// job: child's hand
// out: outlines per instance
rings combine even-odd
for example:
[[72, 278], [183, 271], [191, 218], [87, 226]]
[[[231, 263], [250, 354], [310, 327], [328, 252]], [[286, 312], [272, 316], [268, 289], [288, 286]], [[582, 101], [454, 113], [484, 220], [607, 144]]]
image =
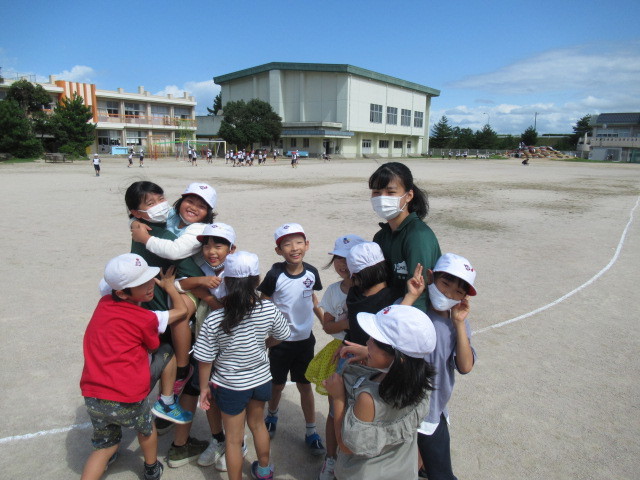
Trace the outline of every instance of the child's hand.
[[415, 268], [413, 277], [409, 278], [407, 282], [407, 293], [413, 296], [418, 297], [424, 292], [425, 288], [425, 281], [422, 273], [423, 271], [423, 267], [419, 262]]
[[200, 408], [204, 410], [209, 410], [210, 406], [211, 396], [211, 391], [208, 384], [207, 383], [206, 390], [201, 390], [199, 398]]
[[350, 357], [347, 361], [349, 363], [361, 363], [365, 362], [368, 356], [368, 350], [366, 346], [351, 342], [345, 340], [345, 345], [339, 350], [341, 358], [345, 358]]
[[148, 233], [152, 228], [138, 221], [133, 221], [130, 227], [131, 229], [132, 239], [137, 242], [145, 244], [148, 240], [150, 238], [150, 234]]
[[212, 289], [217, 288], [222, 282], [222, 278], [217, 276], [205, 276], [201, 277], [201, 285], [205, 287], [205, 288]]
[[467, 295], [460, 303], [454, 306], [451, 310], [451, 319], [454, 325], [463, 326], [466, 319], [470, 310], [469, 298]]
[[323, 385], [326, 389], [330, 396], [336, 399], [343, 399], [345, 396], [344, 381], [341, 375], [337, 373], [334, 373], [327, 379], [322, 382]]
[[160, 287], [165, 291], [169, 288], [175, 288], [174, 284], [175, 280], [175, 274], [176, 266], [172, 265], [164, 272], [160, 271], [160, 279], [155, 278], [156, 283]]

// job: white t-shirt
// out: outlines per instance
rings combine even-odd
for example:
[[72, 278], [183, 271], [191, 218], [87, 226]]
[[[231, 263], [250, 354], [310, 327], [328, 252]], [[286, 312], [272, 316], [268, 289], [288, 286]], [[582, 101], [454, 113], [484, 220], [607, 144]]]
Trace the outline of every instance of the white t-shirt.
[[[342, 292], [340, 285], [343, 281], [339, 281], [330, 285], [325, 292], [319, 305], [323, 310], [333, 316], [336, 322], [347, 319], [347, 311], [346, 302], [347, 294]], [[343, 331], [336, 333], [330, 335], [339, 340], [344, 340], [346, 332]]]
[[[216, 297], [219, 301], [225, 297], [227, 293], [224, 281], [223, 279], [222, 281], [218, 287], [209, 289], [210, 293]], [[217, 275], [215, 271], [208, 263], [204, 262], [199, 265], [205, 276], [219, 276], [222, 280], [224, 277], [224, 269], [219, 273]]]

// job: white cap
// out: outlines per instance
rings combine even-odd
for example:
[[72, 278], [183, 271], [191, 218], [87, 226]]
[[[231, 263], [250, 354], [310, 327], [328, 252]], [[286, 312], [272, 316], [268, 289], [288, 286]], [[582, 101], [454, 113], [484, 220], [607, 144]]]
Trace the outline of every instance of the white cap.
[[216, 209], [217, 195], [215, 189], [206, 183], [201, 183], [195, 182], [188, 185], [182, 195], [183, 197], [191, 194], [196, 195], [202, 198], [212, 209]]
[[236, 234], [234, 229], [230, 225], [223, 223], [217, 222], [209, 225], [206, 225], [204, 229], [202, 234], [196, 237], [199, 242], [203, 243], [207, 242], [206, 237], [218, 237], [223, 238], [229, 241], [232, 246], [235, 245], [236, 239]]
[[274, 235], [275, 243], [279, 246], [282, 238], [288, 235], [299, 234], [303, 235], [306, 240], [306, 235], [301, 225], [296, 223], [286, 223], [281, 226], [275, 231]]
[[349, 250], [347, 257], [347, 266], [351, 274], [357, 273], [368, 267], [375, 265], [385, 260], [380, 246], [374, 242], [364, 242], [356, 245]]
[[244, 251], [238, 251], [226, 257], [225, 262], [224, 277], [242, 278], [252, 276], [259, 276], [259, 260], [256, 254]]
[[403, 305], [392, 305], [383, 309], [375, 314], [361, 312], [357, 314], [357, 319], [360, 326], [369, 336], [380, 342], [388, 345], [408, 356], [415, 358], [424, 358], [435, 350], [436, 342], [436, 333], [432, 322], [426, 314], [415, 307]]
[[468, 293], [469, 296], [475, 296], [477, 293], [473, 285], [476, 277], [476, 271], [467, 259], [459, 255], [451, 253], [446, 253], [438, 259], [433, 269], [433, 272], [444, 272], [461, 279], [468, 283], [470, 287]]
[[346, 258], [348, 254], [352, 247], [358, 244], [362, 243], [366, 241], [365, 239], [357, 235], [352, 234], [348, 234], [338, 238], [335, 242], [333, 251], [329, 252], [330, 255], [334, 255]]
[[148, 266], [147, 262], [140, 256], [132, 253], [127, 253], [114, 258], [107, 263], [104, 273], [104, 281], [114, 290], [120, 290], [141, 285], [145, 283], [158, 275], [160, 268]]

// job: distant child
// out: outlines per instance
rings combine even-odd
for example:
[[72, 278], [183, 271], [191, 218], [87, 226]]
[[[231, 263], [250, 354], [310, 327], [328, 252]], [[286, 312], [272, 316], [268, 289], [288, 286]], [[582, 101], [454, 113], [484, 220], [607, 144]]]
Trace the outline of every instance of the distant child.
[[144, 150], [141, 148], [139, 151], [139, 166], [142, 167], [143, 167], [144, 161]]
[[272, 439], [276, 432], [279, 404], [289, 373], [300, 394], [300, 401], [306, 424], [305, 442], [312, 455], [324, 455], [326, 451], [316, 430], [314, 396], [310, 383], [305, 377], [306, 370], [314, 355], [315, 338], [312, 332], [314, 313], [322, 320], [314, 291], [323, 289], [317, 269], [302, 261], [309, 247], [309, 242], [301, 225], [294, 223], [288, 223], [279, 227], [274, 234], [276, 245], [275, 250], [277, 254], [283, 257], [284, 261], [273, 265], [258, 288], [262, 293], [262, 297], [269, 299], [281, 310], [288, 322], [292, 333], [288, 340], [271, 348], [269, 354], [273, 383], [272, 388], [273, 392], [265, 422]]
[[[270, 464], [270, 438], [263, 420], [265, 402], [271, 398], [271, 376], [266, 347], [288, 338], [291, 333], [286, 319], [272, 302], [260, 299], [256, 290], [259, 282], [259, 264], [257, 255], [247, 252], [238, 252], [228, 256], [226, 260], [224, 283], [227, 291], [223, 309], [215, 311], [207, 317], [194, 347], [194, 357], [199, 360], [200, 382], [200, 403], [204, 409], [210, 408], [212, 396], [221, 411], [226, 434], [226, 463], [229, 479], [238, 480], [242, 479], [242, 450], [245, 420], [252, 432], [258, 460], [253, 462], [251, 469], [252, 479], [273, 479], [274, 466]], [[212, 374], [212, 362], [216, 363]]]
[[101, 162], [99, 157], [97, 153], [93, 155], [93, 164], [96, 176], [100, 176], [100, 164]]
[[130, 150], [128, 156], [128, 168], [132, 167], [133, 163], [133, 150]]
[[[307, 379], [316, 385], [316, 392], [327, 396], [327, 391], [321, 383], [336, 371], [336, 364], [333, 358], [335, 353], [340, 347], [345, 336], [345, 330], [349, 328], [346, 305], [347, 293], [352, 285], [350, 272], [347, 267], [346, 258], [351, 248], [360, 243], [366, 242], [363, 238], [356, 235], [344, 235], [337, 239], [331, 252], [332, 258], [326, 268], [333, 266], [341, 280], [330, 285], [326, 290], [319, 305], [323, 312], [322, 326], [324, 331], [334, 337], [311, 361], [305, 375]], [[333, 480], [335, 464], [337, 453], [337, 440], [335, 434], [333, 418], [331, 414], [332, 410], [331, 399], [329, 399], [329, 414], [326, 420], [326, 441], [327, 453], [317, 480]]]
[[427, 277], [430, 306], [428, 314], [434, 325], [437, 338], [435, 351], [426, 357], [427, 362], [432, 363], [436, 370], [435, 390], [431, 395], [428, 415], [423, 420], [418, 430], [418, 446], [424, 466], [420, 473], [423, 478], [456, 480], [452, 470], [450, 451], [450, 438], [448, 429], [449, 415], [447, 405], [451, 397], [455, 381], [455, 370], [462, 374], [469, 373], [474, 366], [476, 355], [470, 344], [471, 331], [467, 318], [470, 309], [468, 296], [475, 296], [477, 292], [474, 286], [476, 271], [467, 259], [452, 253], [446, 253], [438, 259], [433, 270], [427, 270]]
[[[86, 329], [83, 344], [85, 362], [80, 385], [93, 427], [92, 442], [95, 450], [85, 463], [82, 479], [99, 479], [110, 461], [115, 458], [122, 436], [121, 427], [136, 429], [144, 458], [144, 479], [159, 479], [164, 466], [157, 460], [157, 437], [151, 414], [179, 423], [191, 422], [192, 414], [182, 410], [173, 391], [176, 369], [176, 363], [169, 345], [160, 345], [158, 333], [163, 332], [167, 325], [184, 316], [186, 311], [174, 286], [173, 268], [159, 280], [154, 278], [161, 272], [159, 267], [150, 267], [142, 257], [134, 254], [123, 254], [109, 261], [104, 271], [104, 281], [113, 291], [101, 298]], [[169, 311], [152, 311], [142, 308], [139, 304], [153, 300], [155, 284], [164, 288], [177, 306]], [[147, 397], [160, 376], [162, 380], [161, 396], [151, 410]], [[149, 358], [151, 351], [156, 352]]]
[[197, 166], [197, 149], [195, 148], [192, 149], [192, 153], [191, 162], [192, 166]]

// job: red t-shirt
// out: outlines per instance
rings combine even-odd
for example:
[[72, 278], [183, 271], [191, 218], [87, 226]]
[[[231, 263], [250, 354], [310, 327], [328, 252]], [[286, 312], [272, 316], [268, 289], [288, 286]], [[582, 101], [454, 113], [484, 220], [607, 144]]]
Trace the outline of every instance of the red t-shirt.
[[158, 334], [158, 320], [156, 314], [137, 305], [126, 302], [115, 302], [109, 294], [100, 299], [86, 330], [83, 343], [85, 362], [80, 384], [83, 396], [128, 403], [140, 402], [150, 393], [150, 372], [148, 351], [157, 349], [160, 345]]

